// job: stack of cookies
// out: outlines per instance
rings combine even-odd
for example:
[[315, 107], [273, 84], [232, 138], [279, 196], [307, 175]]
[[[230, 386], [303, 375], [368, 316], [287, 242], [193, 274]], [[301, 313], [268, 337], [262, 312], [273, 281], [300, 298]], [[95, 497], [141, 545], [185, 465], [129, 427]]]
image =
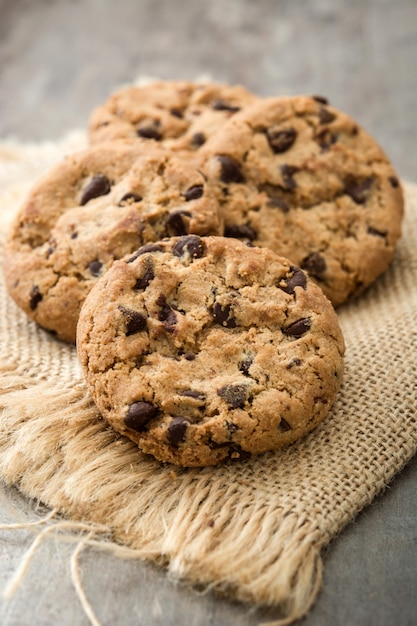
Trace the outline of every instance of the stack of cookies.
[[105, 420], [159, 460], [185, 466], [213, 465], [228, 459], [241, 459], [294, 442], [322, 421], [336, 397], [342, 380], [344, 343], [334, 308], [364, 291], [388, 267], [401, 232], [404, 199], [397, 175], [381, 148], [355, 121], [318, 96], [260, 98], [239, 86], [164, 81], [120, 90], [92, 114], [89, 126], [90, 148], [68, 156], [36, 184], [17, 216], [6, 246], [4, 270], [9, 293], [26, 315], [58, 340], [76, 344], [89, 391]]

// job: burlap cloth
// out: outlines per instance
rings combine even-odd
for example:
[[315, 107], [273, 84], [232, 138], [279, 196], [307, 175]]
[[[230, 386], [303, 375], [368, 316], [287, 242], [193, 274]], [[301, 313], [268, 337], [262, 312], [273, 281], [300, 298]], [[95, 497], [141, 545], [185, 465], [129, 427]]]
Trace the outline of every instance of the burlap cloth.
[[[111, 541], [135, 549], [137, 556], [162, 563], [174, 576], [229, 593], [232, 597], [252, 603], [281, 606], [284, 624], [304, 615], [313, 602], [321, 583], [321, 548], [381, 490], [415, 453], [417, 446], [416, 409], [417, 187], [405, 184], [407, 206], [403, 236], [391, 267], [363, 297], [338, 310], [347, 346], [344, 384], [332, 411], [321, 426], [304, 439], [282, 451], [243, 462], [204, 469], [173, 469], [144, 456], [133, 444], [117, 435], [101, 420], [87, 392], [73, 348], [55, 341], [31, 322], [16, 308], [1, 283], [0, 316], [1, 375], [0, 474], [6, 483], [14, 484], [24, 493], [59, 511], [66, 519], [104, 525]], [[26, 146], [0, 144], [0, 204], [2, 233], [36, 177], [65, 153], [83, 146], [85, 137], [77, 132], [57, 144]]]

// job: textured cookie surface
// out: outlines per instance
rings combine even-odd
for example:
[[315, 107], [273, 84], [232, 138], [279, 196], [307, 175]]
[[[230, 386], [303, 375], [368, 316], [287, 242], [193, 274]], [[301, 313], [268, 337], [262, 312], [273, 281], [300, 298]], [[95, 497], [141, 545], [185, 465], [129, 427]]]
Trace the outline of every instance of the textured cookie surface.
[[70, 156], [46, 175], [34, 188], [17, 216], [5, 252], [4, 270], [8, 290], [16, 302], [30, 318], [65, 341], [74, 342], [78, 315], [83, 301], [93, 285], [115, 260], [135, 250], [144, 244], [164, 237], [192, 233], [207, 235], [221, 233], [217, 204], [203, 176], [188, 163], [173, 157], [161, 148], [147, 146], [144, 156], [141, 142], [110, 142]]
[[375, 141], [347, 115], [329, 106], [323, 98], [300, 96], [294, 97], [265, 99], [236, 114], [216, 136], [211, 137], [199, 152], [202, 167], [211, 182], [216, 185], [225, 221], [225, 235], [252, 241], [258, 245], [268, 247], [305, 269], [335, 305], [361, 292], [387, 268], [400, 235], [403, 210], [403, 197], [399, 181], [387, 158]]
[[77, 331], [78, 354], [92, 395], [103, 416], [119, 431], [135, 441], [141, 449], [161, 460], [185, 466], [211, 465], [226, 459], [238, 459], [288, 444], [309, 431], [323, 419], [336, 395], [342, 379], [344, 343], [334, 309], [318, 287], [298, 268], [269, 250], [248, 246], [235, 239], [190, 236], [169, 239], [143, 247], [130, 257], [117, 261], [91, 291], [82, 308]]
[[159, 81], [145, 86], [125, 88], [114, 93], [105, 104], [97, 108], [92, 114], [89, 124], [89, 134], [91, 143], [123, 138], [132, 139], [139, 138], [161, 142], [172, 149], [190, 151], [197, 151], [210, 136], [243, 107], [256, 101], [258, 98], [240, 85], [233, 86], [210, 83], [205, 84], [182, 81]]

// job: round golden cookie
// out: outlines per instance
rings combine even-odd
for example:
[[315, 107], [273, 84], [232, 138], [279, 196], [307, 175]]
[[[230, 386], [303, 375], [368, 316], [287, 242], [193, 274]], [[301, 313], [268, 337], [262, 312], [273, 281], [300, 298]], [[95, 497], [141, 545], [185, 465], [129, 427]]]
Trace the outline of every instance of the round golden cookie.
[[220, 234], [222, 230], [217, 204], [202, 174], [185, 161], [156, 146], [147, 146], [145, 154], [140, 142], [123, 142], [119, 141], [100, 145], [72, 155], [50, 171], [32, 190], [16, 218], [4, 252], [4, 271], [8, 290], [15, 301], [31, 319], [64, 341], [74, 342], [79, 311], [88, 292], [101, 275], [118, 259], [147, 243], [164, 237], [192, 233], [201, 235]]
[[335, 306], [360, 293], [389, 266], [400, 233], [403, 210], [403, 197], [399, 180], [387, 157], [371, 136], [346, 114], [328, 105], [323, 98], [298, 96], [265, 99], [236, 114], [217, 135], [212, 136], [199, 152], [200, 165], [211, 184], [215, 186], [225, 222], [225, 235], [251, 241], [260, 246], [267, 246], [306, 270]]
[[199, 149], [207, 139], [221, 128], [223, 124], [244, 107], [258, 100], [256, 96], [240, 85], [228, 85], [212, 83], [197, 83], [186, 81], [158, 81], [147, 85], [127, 87], [116, 92], [103, 105], [96, 108], [89, 121], [89, 135], [91, 143], [117, 139], [133, 139], [138, 138], [160, 142], [172, 149], [193, 152]]
[[250, 247], [235, 239], [187, 235], [144, 246], [131, 256], [116, 262], [96, 284], [86, 299], [80, 315], [77, 332], [78, 355], [91, 393], [104, 418], [119, 432], [129, 437], [144, 451], [161, 460], [184, 466], [202, 466], [216, 464], [227, 459], [239, 459], [289, 444], [315, 427], [328, 413], [342, 380], [344, 345], [337, 317], [329, 301], [304, 272], [268, 249]]

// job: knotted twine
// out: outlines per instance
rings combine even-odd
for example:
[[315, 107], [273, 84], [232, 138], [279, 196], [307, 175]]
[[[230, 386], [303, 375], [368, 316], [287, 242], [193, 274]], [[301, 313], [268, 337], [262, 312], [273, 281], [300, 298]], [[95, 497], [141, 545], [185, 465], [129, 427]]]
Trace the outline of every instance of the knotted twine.
[[[135, 445], [112, 431], [99, 415], [86, 388], [74, 348], [58, 342], [27, 319], [10, 299], [0, 276], [0, 477], [5, 483], [17, 486], [26, 496], [39, 500], [69, 521], [90, 533], [84, 541], [105, 531], [104, 541], [120, 552], [159, 563], [177, 578], [226, 593], [240, 601], [279, 607], [284, 617], [275, 624], [290, 624], [309, 610], [322, 583], [321, 549], [385, 487], [417, 450], [416, 404], [417, 328], [417, 186], [405, 184], [406, 208], [403, 236], [390, 269], [360, 298], [337, 309], [347, 345], [344, 383], [330, 414], [316, 430], [285, 450], [218, 467], [183, 469], [161, 464], [140, 452]], [[10, 221], [37, 177], [62, 156], [85, 145], [85, 136], [77, 131], [56, 144], [22, 145], [11, 142], [0, 144], [0, 243], [2, 247]], [[82, 589], [77, 589], [91, 623], [98, 623]]]

